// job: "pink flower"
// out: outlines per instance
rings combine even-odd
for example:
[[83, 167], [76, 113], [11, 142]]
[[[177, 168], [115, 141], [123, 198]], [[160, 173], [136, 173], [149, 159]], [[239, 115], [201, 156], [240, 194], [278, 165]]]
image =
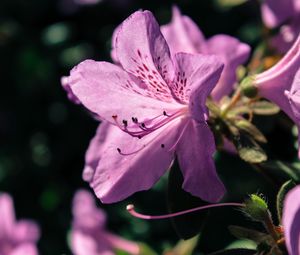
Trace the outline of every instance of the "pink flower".
[[112, 234], [105, 230], [106, 216], [103, 211], [97, 208], [93, 197], [90, 193], [84, 190], [80, 190], [75, 193], [73, 203], [73, 218], [71, 234], [71, 248], [74, 255], [115, 255], [114, 249], [119, 249], [134, 255], [139, 254], [139, 246], [135, 243], [121, 238]]
[[250, 52], [250, 47], [246, 44], [241, 42], [235, 38], [227, 35], [220, 34], [214, 36], [207, 40], [204, 37], [204, 36], [196, 24], [187, 16], [182, 15], [177, 7], [173, 7], [173, 15], [172, 22], [160, 28], [169, 45], [172, 55], [174, 55], [179, 52], [213, 54], [220, 57], [225, 66], [220, 79], [216, 86], [213, 90], [211, 95], [215, 100], [219, 101], [222, 97], [231, 93], [236, 81], [236, 70], [238, 66], [244, 63], [248, 59]]
[[254, 83], [258, 90], [260, 95], [264, 97], [278, 105], [295, 123], [299, 128], [300, 124], [300, 66], [300, 35], [292, 47], [282, 59], [274, 66], [268, 70], [254, 77]]
[[86, 167], [83, 174], [85, 180], [89, 181], [96, 194], [103, 202], [108, 203], [119, 201], [138, 191], [149, 189], [165, 172], [173, 162], [176, 154], [184, 177], [183, 189], [210, 202], [216, 202], [223, 196], [225, 189], [216, 172], [213, 159], [215, 148], [214, 138], [206, 122], [208, 111], [205, 104], [207, 97], [215, 86], [222, 72], [223, 65], [217, 57], [194, 54], [178, 53], [171, 59], [168, 46], [153, 15], [148, 11], [138, 11], [125, 20], [119, 29], [115, 41], [116, 56], [121, 66], [114, 65], [106, 62], [84, 61], [72, 70], [67, 82], [72, 92], [81, 102], [88, 109], [104, 122], [99, 128], [95, 137], [92, 141], [86, 156]]
[[300, 0], [265, 0], [262, 5], [261, 9], [262, 13], [262, 18], [265, 25], [269, 28], [273, 28], [277, 27], [281, 25], [278, 35], [274, 36], [271, 40], [271, 45], [282, 53], [286, 53], [295, 41], [300, 31]]
[[27, 220], [22, 220], [16, 221], [14, 211], [12, 198], [8, 194], [2, 193], [0, 196], [0, 255], [37, 255], [38, 251], [36, 245], [37, 240], [38, 240], [40, 235], [38, 226], [34, 222]]
[[298, 185], [288, 193], [284, 201], [283, 216], [282, 220], [283, 224], [285, 238], [285, 242], [289, 253], [289, 255], [300, 255], [300, 185]]

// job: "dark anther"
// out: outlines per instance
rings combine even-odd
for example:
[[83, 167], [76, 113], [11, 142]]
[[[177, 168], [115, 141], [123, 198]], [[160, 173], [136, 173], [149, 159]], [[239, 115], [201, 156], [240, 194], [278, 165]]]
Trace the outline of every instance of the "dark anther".
[[117, 148], [117, 150], [120, 154], [121, 153], [121, 149], [119, 148]]
[[166, 116], [167, 116], [167, 115], [166, 111], [163, 111], [163, 115]]
[[144, 129], [145, 128], [145, 124], [143, 123], [141, 123], [141, 125]]
[[127, 120], [123, 120], [123, 123], [126, 128], [128, 124]]
[[166, 146], [163, 144], [161, 144], [161, 148], [164, 148]]
[[138, 139], [141, 139], [142, 138], [139, 134], [138, 137]]
[[112, 115], [112, 118], [115, 119], [117, 118], [117, 115]]
[[139, 122], [138, 121], [138, 119], [134, 117], [132, 117], [132, 121], [135, 123]]

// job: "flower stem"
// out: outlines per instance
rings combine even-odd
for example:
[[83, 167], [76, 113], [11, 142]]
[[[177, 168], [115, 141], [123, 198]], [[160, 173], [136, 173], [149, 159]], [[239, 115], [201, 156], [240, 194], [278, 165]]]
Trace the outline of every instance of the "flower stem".
[[222, 110], [221, 115], [223, 117], [225, 117], [229, 110], [236, 105], [239, 100], [240, 100], [241, 96], [241, 90], [238, 88], [231, 99], [230, 103]]
[[276, 232], [276, 227], [275, 227], [271, 218], [271, 215], [268, 213], [264, 218], [264, 225], [266, 229], [275, 241], [278, 241], [280, 238], [277, 231]]

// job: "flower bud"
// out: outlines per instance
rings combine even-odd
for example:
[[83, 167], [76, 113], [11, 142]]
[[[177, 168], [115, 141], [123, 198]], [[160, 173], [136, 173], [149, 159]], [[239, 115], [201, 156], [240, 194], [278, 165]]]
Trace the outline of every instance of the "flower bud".
[[262, 222], [264, 222], [267, 216], [268, 217], [269, 215], [268, 206], [266, 202], [262, 197], [255, 194], [251, 194], [249, 198], [245, 201], [245, 205], [244, 212], [250, 217], [254, 220]]

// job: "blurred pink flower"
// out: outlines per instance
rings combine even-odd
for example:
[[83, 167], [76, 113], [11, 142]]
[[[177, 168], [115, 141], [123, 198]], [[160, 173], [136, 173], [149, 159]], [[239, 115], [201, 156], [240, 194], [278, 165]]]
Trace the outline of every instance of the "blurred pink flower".
[[289, 254], [290, 255], [300, 255], [300, 185], [298, 185], [288, 193], [285, 199], [284, 204], [282, 221], [284, 230], [285, 241]]
[[105, 228], [106, 220], [106, 215], [102, 210], [96, 207], [93, 196], [87, 191], [83, 190], [76, 191], [73, 201], [73, 218], [70, 243], [72, 252], [76, 255], [115, 255], [114, 249], [119, 249], [134, 255], [139, 254], [139, 246], [135, 243], [121, 238], [108, 232]]
[[[287, 52], [285, 56], [274, 66], [268, 70], [262, 73], [255, 76], [254, 81], [255, 86], [257, 87], [260, 95], [264, 97], [278, 105], [295, 123], [299, 129], [300, 123], [300, 37], [299, 35], [291, 49]], [[299, 151], [299, 157], [300, 155], [300, 149]]]
[[295, 41], [300, 31], [300, 0], [264, 0], [261, 7], [263, 23], [269, 28], [274, 28], [280, 26], [278, 35], [274, 36], [271, 40], [271, 45], [275, 48], [281, 53], [286, 53]]
[[13, 206], [13, 202], [11, 198], [8, 194], [2, 193], [0, 196], [0, 255], [37, 255], [38, 251], [36, 245], [37, 240], [38, 240], [40, 235], [38, 226], [34, 222], [27, 220], [16, 220]]
[[97, 196], [104, 202], [109, 203], [119, 201], [138, 191], [149, 189], [165, 172], [171, 165], [176, 154], [184, 177], [183, 189], [210, 202], [216, 202], [223, 196], [225, 189], [216, 172], [213, 157], [215, 150], [215, 144], [213, 135], [206, 122], [208, 111], [206, 107], [206, 99], [220, 78], [223, 66], [217, 57], [197, 54], [177, 53], [171, 58], [168, 46], [152, 13], [137, 11], [122, 23], [115, 38], [115, 48], [119, 66], [104, 62], [97, 62], [90, 60], [84, 61], [72, 70], [67, 83], [72, 92], [84, 106], [105, 122], [101, 125], [87, 152], [86, 159], [86, 165], [83, 175], [85, 180], [89, 181]]
[[173, 7], [173, 15], [171, 23], [168, 24], [161, 27], [161, 30], [169, 46], [173, 56], [179, 52], [185, 52], [194, 54], [199, 53], [217, 55], [221, 59], [224, 64], [224, 69], [220, 79], [211, 94], [214, 99], [218, 101], [224, 96], [231, 93], [236, 82], [236, 70], [238, 66], [246, 62], [250, 53], [250, 47], [246, 44], [241, 42], [235, 38], [227, 35], [222, 34], [216, 35], [206, 40], [198, 26], [194, 23], [192, 19], [187, 16], [182, 15], [177, 7]]

